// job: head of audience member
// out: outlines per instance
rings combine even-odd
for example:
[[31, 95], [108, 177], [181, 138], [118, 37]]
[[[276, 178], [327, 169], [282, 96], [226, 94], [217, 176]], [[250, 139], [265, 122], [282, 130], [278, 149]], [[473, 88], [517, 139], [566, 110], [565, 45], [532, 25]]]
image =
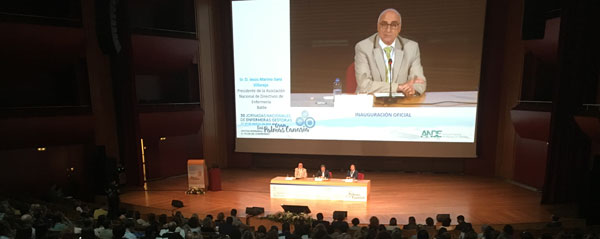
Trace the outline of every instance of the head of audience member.
[[159, 216], [158, 221], [160, 226], [162, 227], [163, 226], [167, 223], [167, 216], [166, 214], [162, 214], [160, 215]]
[[387, 231], [387, 227], [386, 229], [385, 225], [381, 224], [378, 226], [378, 231]]
[[217, 221], [223, 222], [225, 220], [225, 216], [223, 212], [219, 212], [217, 215]]
[[378, 228], [379, 224], [379, 221], [377, 217], [373, 216], [372, 216], [369, 221], [369, 228], [376, 228], [374, 229]]
[[196, 228], [200, 227], [200, 223], [198, 218], [196, 217], [191, 217], [188, 221], [187, 223], [190, 228]]
[[230, 214], [232, 217], [236, 217], [237, 215], [237, 210], [235, 209], [231, 209]]
[[449, 227], [451, 223], [451, 219], [449, 217], [445, 217], [447, 218], [444, 218], [441, 220], [442, 226], [447, 227]]
[[391, 45], [399, 34], [401, 30], [401, 17], [400, 13], [396, 10], [392, 8], [384, 9], [380, 14], [377, 23], [378, 35], [381, 39], [386, 45]]
[[325, 225], [321, 224], [319, 224], [313, 229], [313, 233], [312, 238], [315, 239], [324, 239], [329, 236], [326, 228]]
[[458, 223], [460, 224], [465, 222], [465, 219], [463, 215], [459, 215], [458, 217], [457, 215], [457, 223]]
[[351, 164], [350, 167], [350, 171], [355, 171], [356, 169], [355, 165], [353, 164]]
[[417, 233], [417, 239], [429, 239], [429, 233], [425, 230], [419, 230]]
[[253, 239], [255, 238], [253, 233], [249, 230], [245, 230], [241, 237], [241, 239]]
[[392, 231], [391, 235], [391, 239], [402, 239], [402, 231], [398, 228], [394, 228]]
[[475, 231], [471, 229], [471, 230], [465, 233], [464, 239], [477, 239], [478, 237], [477, 233]]
[[353, 218], [351, 222], [353, 226], [358, 226], [360, 224], [360, 220], [357, 218]]
[[257, 229], [257, 233], [262, 233], [266, 235], [267, 231], [265, 226], [264, 225], [260, 225]]
[[299, 163], [298, 164], [297, 168], [300, 169], [304, 168], [303, 167], [303, 163], [301, 162]]
[[416, 221], [415, 217], [411, 216], [408, 218], [408, 224], [411, 225], [416, 225]]
[[205, 217], [202, 222], [202, 227], [205, 228], [213, 228], [213, 223], [211, 219], [212, 218], [206, 217]]
[[141, 219], [141, 215], [139, 211], [135, 211], [134, 214], [134, 219], [139, 220], [137, 219]]
[[233, 224], [233, 217], [229, 216], [231, 217], [227, 217], [225, 221], [226, 224], [231, 225]]
[[211, 219], [211, 221], [215, 219], [214, 218], [212, 214], [207, 214], [206, 217]]
[[266, 235], [266, 239], [277, 239], [279, 238], [279, 234], [277, 230], [273, 230], [271, 229]]
[[389, 222], [389, 225], [392, 226], [397, 226], [397, 219], [394, 217], [392, 217]]
[[147, 220], [148, 220], [147, 222], [151, 224], [155, 224], [157, 223], [156, 219], [156, 215], [153, 213], [149, 213], [147, 216]]
[[135, 227], [135, 223], [133, 219], [126, 219], [124, 222], [124, 224], [125, 228], [129, 230], [129, 231], [133, 231]]
[[317, 221], [323, 221], [323, 217], [324, 217], [322, 213], [317, 213], [316, 217], [317, 219]]
[[426, 225], [432, 227], [430, 226], [434, 226], [434, 222], [433, 218], [429, 217], [427, 219], [426, 217], [425, 223], [426, 221]]
[[436, 239], [451, 239], [451, 236], [449, 232], [445, 232], [443, 233], [439, 235], [438, 235]]
[[381, 230], [376, 234], [378, 235], [374, 238], [377, 239], [391, 239], [391, 237], [390, 232], [389, 234], [387, 230]]
[[523, 231], [520, 236], [521, 239], [534, 239], [534, 237], [532, 233], [525, 231]]
[[447, 231], [447, 229], [442, 227], [442, 228], [439, 229], [436, 236], [438, 237], [444, 233], [448, 232]]

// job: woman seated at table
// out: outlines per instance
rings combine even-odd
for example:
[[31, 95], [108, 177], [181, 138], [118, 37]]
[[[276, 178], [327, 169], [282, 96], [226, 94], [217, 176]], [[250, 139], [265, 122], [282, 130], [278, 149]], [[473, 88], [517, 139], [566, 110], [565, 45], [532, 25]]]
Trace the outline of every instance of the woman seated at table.
[[295, 174], [294, 172], [295, 178], [299, 179], [303, 178], [307, 178], [307, 171], [304, 167], [303, 169], [303, 163], [299, 162], [297, 168], [295, 168]]

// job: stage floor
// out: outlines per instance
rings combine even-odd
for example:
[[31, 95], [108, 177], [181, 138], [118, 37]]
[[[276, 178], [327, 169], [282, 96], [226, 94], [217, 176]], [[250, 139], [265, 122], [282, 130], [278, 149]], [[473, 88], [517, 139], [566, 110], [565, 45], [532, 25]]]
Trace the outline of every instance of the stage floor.
[[409, 216], [415, 216], [418, 223], [423, 223], [427, 217], [435, 218], [435, 214], [450, 213], [454, 224], [456, 216], [460, 214], [464, 215], [468, 221], [474, 224], [533, 223], [548, 221], [551, 216], [549, 209], [540, 204], [541, 194], [517, 186], [500, 179], [450, 174], [435, 174], [372, 172], [365, 173], [366, 179], [371, 179], [371, 191], [367, 202], [324, 201], [320, 200], [270, 199], [270, 180], [276, 176], [284, 176], [292, 170], [250, 169], [246, 170], [236, 169], [224, 169], [222, 173], [222, 191], [214, 192], [210, 191], [203, 195], [187, 195], [187, 177], [181, 176], [150, 182], [147, 191], [136, 189], [129, 189], [121, 195], [121, 202], [142, 211], [152, 211], [156, 213], [169, 213], [171, 209], [171, 200], [176, 199], [184, 202], [185, 207], [179, 210], [187, 216], [197, 212], [200, 216], [225, 212], [227, 216], [231, 208], [237, 208], [240, 216], [244, 216], [245, 208], [253, 206], [264, 207], [266, 214], [282, 211], [280, 204], [308, 205], [314, 215], [321, 211], [330, 221], [334, 210], [348, 211], [348, 220], [357, 217], [365, 224], [371, 216], [377, 216], [381, 222], [387, 223], [391, 217], [396, 217], [399, 224], [406, 224]]

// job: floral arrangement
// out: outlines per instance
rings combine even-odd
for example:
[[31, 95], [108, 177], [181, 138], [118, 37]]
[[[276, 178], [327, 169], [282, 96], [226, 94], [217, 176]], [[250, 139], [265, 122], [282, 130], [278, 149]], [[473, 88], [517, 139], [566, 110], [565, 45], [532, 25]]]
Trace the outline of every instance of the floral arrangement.
[[198, 195], [205, 194], [205, 190], [201, 188], [191, 187], [190, 189], [186, 191], [186, 194], [193, 194]]
[[270, 220], [275, 222], [284, 223], [288, 223], [291, 225], [293, 225], [301, 222], [307, 225], [311, 225], [313, 218], [309, 215], [311, 214], [302, 213], [282, 212], [278, 212], [274, 214], [270, 214], [265, 217], [261, 217], [264, 219]]

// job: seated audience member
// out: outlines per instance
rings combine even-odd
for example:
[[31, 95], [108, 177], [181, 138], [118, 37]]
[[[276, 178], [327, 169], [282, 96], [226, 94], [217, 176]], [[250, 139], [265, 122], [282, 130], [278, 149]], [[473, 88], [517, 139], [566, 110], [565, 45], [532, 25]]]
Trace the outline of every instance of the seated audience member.
[[419, 230], [417, 233], [416, 238], [419, 239], [429, 239], [429, 233], [425, 230]]
[[129, 239], [135, 239], [138, 237], [134, 234], [135, 230], [135, 224], [134, 219], [130, 218], [132, 219], [126, 219], [124, 223], [125, 229], [125, 233], [123, 237]]
[[316, 176], [317, 177], [327, 179], [329, 179], [330, 175], [329, 176], [329, 172], [326, 168], [324, 164], [323, 164], [320, 166], [320, 170], [317, 171]]
[[435, 238], [440, 239], [440, 238], [442, 235], [443, 234], [448, 232], [448, 230], [446, 228], [442, 227], [439, 229], [438, 230], [436, 235]]
[[417, 226], [415, 217], [411, 216], [408, 220], [408, 224], [404, 225], [402, 229], [405, 230], [417, 230], [418, 228], [418, 224]]
[[457, 215], [457, 223], [459, 223], [455, 226], [454, 230], [459, 230], [457, 231], [465, 232], [466, 229], [471, 227], [473, 226], [468, 226], [470, 223], [465, 222], [465, 219], [463, 215], [459, 215], [458, 217]]
[[[216, 232], [213, 222], [211, 218], [207, 216], [203, 221], [202, 224], [201, 231], [203, 232], [212, 233]], [[219, 230], [221, 229], [220, 227]]]
[[558, 228], [562, 227], [562, 223], [559, 221], [560, 219], [558, 216], [554, 215], [552, 215], [551, 222], [546, 225], [546, 227], [551, 228]]
[[385, 227], [388, 231], [392, 231], [397, 228], [399, 228], [399, 226], [397, 224], [397, 219], [394, 217], [392, 217], [389, 222], [389, 225]]
[[371, 230], [372, 229], [377, 230], [377, 229], [379, 226], [379, 221], [377, 217], [373, 216], [372, 216], [369, 221], [369, 226], [367, 227]]
[[155, 228], [151, 226], [148, 227], [147, 226], [144, 232], [144, 239], [154, 239], [158, 237], [158, 234]]
[[219, 234], [224, 235], [231, 235], [233, 231], [235, 228], [233, 225], [233, 220], [235, 220], [231, 217], [227, 217], [226, 222], [219, 227]]
[[117, 238], [119, 239], [124, 238], [124, 237], [126, 230], [124, 226], [122, 225], [118, 225], [114, 226], [112, 231], [113, 233], [113, 238]]
[[256, 234], [256, 239], [265, 239], [267, 236], [267, 231], [265, 226], [264, 225], [260, 225], [257, 229]]
[[303, 235], [309, 235], [310, 233], [310, 226], [305, 224], [305, 222], [304, 221], [300, 221], [294, 224], [294, 232], [292, 232], [296, 235], [299, 235], [300, 237]]
[[348, 231], [349, 226], [347, 222], [345, 221], [345, 217], [341, 215], [336, 218], [334, 214], [334, 220], [331, 224], [331, 231], [333, 231], [337, 228], [336, 227], [341, 231], [339, 232], [344, 233]]
[[271, 227], [267, 233], [267, 239], [278, 239], [279, 237], [279, 232], [277, 226], [271, 226]]
[[451, 219], [449, 217], [445, 217], [447, 218], [442, 219], [441, 224], [441, 228], [446, 228], [448, 230], [452, 230], [451, 225]]
[[502, 232], [500, 233], [499, 238], [504, 239], [513, 239], [514, 230], [512, 226], [510, 225], [505, 225], [503, 228]]
[[286, 222], [282, 224], [282, 230], [280, 234], [279, 233], [279, 237], [283, 237], [286, 239], [300, 239], [300, 237], [298, 237], [295, 235], [291, 233], [290, 224]]
[[391, 239], [402, 239], [402, 232], [400, 228], [398, 227], [397, 227], [393, 229], [391, 233]]
[[[233, 221], [232, 225], [238, 227], [242, 225], [243, 224], [241, 220], [237, 217], [237, 210], [235, 209], [231, 209], [230, 214], [231, 218], [232, 216]], [[241, 238], [241, 235], [240, 236]]]
[[136, 221], [135, 222], [136, 224], [142, 227], [146, 227], [150, 225], [149, 222], [148, 222], [141, 218], [141, 215], [139, 211], [135, 211], [134, 213], [134, 217]]
[[325, 239], [329, 238], [329, 236], [327, 230], [327, 229], [324, 224], [320, 223], [313, 228], [313, 230], [312, 234], [310, 238], [315, 239]]
[[391, 239], [391, 237], [390, 233], [386, 230], [380, 230], [375, 238], [376, 239]]
[[329, 228], [330, 222], [328, 221], [323, 220], [323, 214], [321, 213], [317, 213], [316, 218], [318, 220], [314, 221], [312, 227], [314, 228], [319, 224], [323, 224], [327, 230], [328, 226]]
[[464, 232], [464, 235], [462, 239], [477, 239], [478, 237], [477, 233], [472, 229], [471, 230], [466, 232], [465, 234]]
[[294, 171], [294, 177], [298, 179], [305, 178], [307, 178], [307, 172], [306, 168], [303, 167], [303, 163], [299, 162], [297, 167]]
[[160, 216], [159, 214], [158, 223], [158, 227], [161, 229], [163, 229], [168, 222], [167, 219], [167, 215], [165, 214], [161, 214]]
[[192, 216], [188, 221], [187, 223], [187, 227], [190, 232], [194, 232], [201, 233], [201, 228], [199, 220], [197, 216], [196, 214], [196, 216]]
[[221, 212], [217, 214], [217, 219], [214, 221], [216, 226], [221, 227], [219, 226], [222, 226], [220, 225], [225, 223], [225, 216], [223, 212]]
[[[523, 231], [520, 236], [521, 239], [533, 239], [535, 238], [532, 233], [525, 231]], [[490, 239], [494, 239], [492, 238], [487, 238]]]
[[110, 239], [113, 237], [113, 233], [111, 228], [110, 227], [111, 222], [106, 217], [106, 215], [100, 215], [98, 218], [97, 222], [96, 227], [94, 230], [95, 235], [99, 238], [104, 239]]
[[92, 228], [83, 228], [81, 232], [80, 238], [83, 239], [96, 239], [96, 237]]
[[357, 172], [356, 168], [354, 164], [351, 164], [346, 176], [346, 179], [358, 179], [358, 170]]
[[359, 223], [360, 225], [360, 220], [357, 218], [353, 218], [351, 222], [352, 223], [352, 227], [351, 225], [350, 230], [356, 231], [360, 230]]
[[435, 226], [433, 218], [429, 217], [425, 220], [425, 225], [421, 225], [420, 228], [420, 229], [425, 230], [434, 230], [436, 229]]

